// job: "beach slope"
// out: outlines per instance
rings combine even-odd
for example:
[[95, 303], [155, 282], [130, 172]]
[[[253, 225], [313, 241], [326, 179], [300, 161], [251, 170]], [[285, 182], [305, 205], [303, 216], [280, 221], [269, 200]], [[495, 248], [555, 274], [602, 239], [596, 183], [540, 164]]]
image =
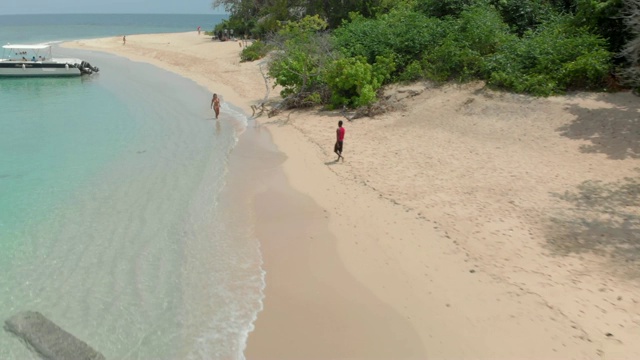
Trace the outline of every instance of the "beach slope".
[[[480, 84], [434, 87], [427, 83], [412, 85], [412, 92], [401, 88], [389, 89], [389, 96], [398, 100], [398, 110], [381, 116], [348, 121], [338, 113], [318, 111], [289, 111], [251, 123], [233, 155], [256, 165], [244, 173], [255, 180], [251, 194], [254, 211], [256, 236], [261, 240], [266, 276], [264, 309], [258, 316], [246, 350], [247, 359], [602, 359], [640, 359], [640, 294], [638, 283], [640, 272], [638, 177], [640, 151], [637, 98], [630, 94], [580, 94], [544, 99], [492, 92]], [[64, 46], [108, 52], [151, 63], [190, 78], [248, 112], [265, 97], [265, 85], [258, 63], [239, 63], [239, 43], [214, 41], [194, 33], [127, 36], [126, 47], [116, 38], [77, 41]], [[243, 139], [267, 129], [278, 151], [285, 155], [269, 166], [259, 166], [262, 147], [243, 146]], [[338, 120], [345, 120], [345, 162], [336, 162], [332, 150]]]

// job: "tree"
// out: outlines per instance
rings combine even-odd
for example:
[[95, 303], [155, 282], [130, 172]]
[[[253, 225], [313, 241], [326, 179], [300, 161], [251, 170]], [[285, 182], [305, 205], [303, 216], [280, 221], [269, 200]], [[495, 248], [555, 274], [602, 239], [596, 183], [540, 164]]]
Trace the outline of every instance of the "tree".
[[240, 18], [242, 22], [249, 22], [253, 19], [257, 24], [256, 29], [263, 33], [277, 31], [275, 24], [279, 21], [296, 21], [305, 16], [311, 16], [318, 15], [326, 21], [329, 29], [334, 29], [341, 25], [343, 20], [347, 19], [350, 13], [358, 13], [366, 17], [373, 17], [378, 10], [389, 7], [389, 0], [213, 0], [212, 7], [222, 6], [230, 15], [230, 22]]
[[544, 21], [549, 19], [554, 10], [552, 5], [544, 1], [518, 0], [493, 0], [492, 3], [500, 12], [504, 20], [517, 34], [521, 36], [528, 30], [533, 30]]
[[259, 36], [276, 30], [278, 21], [284, 21], [289, 20], [289, 7], [296, 7], [298, 3], [306, 0], [291, 1], [289, 0], [214, 0], [211, 6], [216, 7], [222, 6], [230, 15], [228, 22], [235, 31], [251, 33]]
[[382, 2], [381, 0], [322, 0], [322, 9], [317, 9], [317, 13], [327, 19], [328, 24], [330, 29], [334, 29], [341, 25], [343, 20], [348, 19], [350, 13], [358, 13], [367, 18], [374, 17]]
[[476, 0], [417, 0], [415, 6], [416, 10], [423, 13], [428, 16], [432, 16], [440, 18], [447, 16], [457, 16], [468, 6], [472, 5]]
[[281, 96], [290, 104], [297, 106], [310, 105], [316, 103], [321, 103], [326, 87], [322, 80], [322, 73], [327, 63], [337, 56], [325, 30], [327, 26], [326, 22], [317, 16], [308, 16], [297, 22], [288, 22], [270, 41], [278, 50], [273, 53], [269, 65], [269, 76], [275, 80], [275, 85], [282, 86]]
[[616, 53], [620, 51], [627, 40], [629, 35], [621, 14], [623, 10], [625, 0], [575, 0], [576, 6], [575, 14], [576, 26], [587, 26], [591, 31], [600, 35], [609, 42], [608, 50]]
[[636, 89], [640, 88], [640, 0], [624, 0], [623, 18], [632, 37], [624, 46], [620, 54], [625, 58], [628, 63], [627, 67], [620, 71], [622, 82]]

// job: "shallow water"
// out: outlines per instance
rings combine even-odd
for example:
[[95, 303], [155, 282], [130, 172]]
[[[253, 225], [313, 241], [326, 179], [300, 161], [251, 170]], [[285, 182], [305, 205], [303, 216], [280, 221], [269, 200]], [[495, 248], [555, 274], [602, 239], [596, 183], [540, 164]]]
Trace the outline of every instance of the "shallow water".
[[[217, 124], [209, 107], [210, 94], [197, 84], [153, 67], [105, 54], [56, 49], [59, 56], [78, 56], [102, 68], [97, 76], [68, 79], [0, 79], [0, 176], [0, 306], [0, 320], [22, 310], [37, 310], [111, 359], [241, 359], [247, 334], [261, 304], [263, 281], [260, 254], [248, 218], [229, 221], [217, 200], [224, 186], [228, 157], [236, 142], [238, 129], [245, 127], [247, 119], [224, 103], [221, 119]], [[32, 356], [21, 342], [7, 332], [0, 332], [0, 359], [24, 359]]]

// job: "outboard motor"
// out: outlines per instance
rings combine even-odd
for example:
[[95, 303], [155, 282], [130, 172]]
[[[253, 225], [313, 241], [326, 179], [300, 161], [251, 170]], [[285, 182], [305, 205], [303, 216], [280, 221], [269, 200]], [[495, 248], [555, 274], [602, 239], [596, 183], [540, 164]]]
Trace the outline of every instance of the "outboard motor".
[[91, 66], [91, 64], [83, 60], [79, 66], [81, 73], [81, 74], [85, 74], [89, 75], [95, 72], [99, 72], [99, 68], [97, 67]]

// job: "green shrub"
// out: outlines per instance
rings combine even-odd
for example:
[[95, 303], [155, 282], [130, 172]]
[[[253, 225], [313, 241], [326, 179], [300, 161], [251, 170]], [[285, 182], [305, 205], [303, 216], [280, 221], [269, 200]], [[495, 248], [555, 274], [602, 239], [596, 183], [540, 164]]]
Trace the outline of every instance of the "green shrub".
[[[333, 107], [345, 106], [360, 107], [373, 103], [381, 86], [391, 81], [410, 81], [427, 78], [439, 81], [485, 79], [488, 84], [517, 92], [545, 96], [564, 92], [570, 89], [600, 89], [610, 70], [611, 54], [606, 50], [607, 42], [601, 36], [591, 34], [589, 28], [577, 28], [575, 16], [553, 14], [554, 5], [558, 0], [538, 2], [529, 0], [408, 0], [389, 7], [389, 12], [370, 19], [355, 13], [331, 34], [324, 32], [328, 24], [318, 16], [306, 17], [298, 22], [278, 23], [279, 33], [270, 43], [277, 44], [269, 65], [269, 74], [282, 89], [281, 94], [297, 106], [330, 102]], [[261, 44], [243, 50], [243, 61], [262, 57], [265, 45]], [[414, 6], [423, 7], [422, 12], [416, 11]]]
[[503, 20], [510, 25], [517, 35], [523, 35], [527, 30], [532, 30], [551, 17], [554, 12], [553, 6], [549, 2], [543, 1], [521, 0], [491, 0], [502, 16]]
[[429, 78], [438, 81], [444, 81], [454, 79], [460, 81], [467, 81], [476, 77], [481, 72], [482, 66], [482, 59], [478, 52], [474, 51], [464, 44], [456, 42], [449, 38], [441, 45], [436, 48], [425, 58], [427, 62], [426, 66], [426, 71]]
[[499, 13], [487, 3], [478, 1], [476, 5], [466, 6], [473, 2], [465, 2], [465, 6], [460, 8], [457, 18], [449, 17], [442, 19], [428, 17], [423, 14], [400, 7], [375, 19], [366, 19], [360, 16], [353, 16], [350, 22], [337, 29], [333, 34], [337, 44], [348, 57], [364, 56], [369, 64], [374, 64], [376, 56], [387, 56], [393, 54], [397, 70], [391, 75], [397, 80], [405, 81], [419, 78], [426, 74], [430, 78], [441, 81], [455, 79], [464, 81], [482, 75], [483, 57], [494, 52], [508, 37], [509, 28], [502, 20]]
[[312, 16], [306, 16], [298, 21], [292, 22], [287, 22], [285, 26], [280, 30], [280, 34], [286, 37], [293, 38], [297, 38], [316, 33], [316, 32], [323, 31], [327, 28], [328, 24], [322, 19], [317, 15]]
[[493, 6], [486, 4], [479, 4], [465, 9], [460, 15], [458, 19], [454, 21], [455, 27], [450, 34], [454, 36], [455, 41], [466, 45], [472, 50], [483, 56], [494, 53], [498, 47], [506, 41], [509, 37], [509, 27], [501, 17], [499, 13]]
[[322, 98], [321, 96], [317, 91], [306, 96], [304, 100], [305, 103], [315, 105], [322, 104]]
[[599, 89], [603, 87], [605, 79], [611, 69], [610, 61], [611, 59], [611, 54], [605, 50], [601, 48], [580, 56], [572, 62], [565, 63], [562, 68], [560, 80], [566, 84], [567, 88], [578, 89]]
[[311, 90], [317, 85], [320, 80], [320, 68], [314, 63], [313, 59], [308, 53], [301, 49], [290, 49], [284, 53], [280, 53], [274, 57], [269, 66], [269, 74], [275, 81], [275, 85], [279, 85], [283, 88], [279, 94], [283, 97]]
[[490, 84], [500, 84], [502, 88], [508, 89], [518, 93], [527, 93], [542, 96], [546, 96], [556, 92], [557, 84], [552, 76], [537, 74], [518, 74], [518, 76], [514, 76], [513, 73], [499, 71], [491, 74], [489, 81]]
[[393, 55], [396, 66], [396, 72], [391, 75], [396, 76], [404, 72], [407, 66], [422, 57], [424, 51], [440, 43], [446, 34], [445, 25], [442, 20], [427, 17], [422, 14], [414, 12], [402, 8], [391, 12], [374, 19], [366, 19], [360, 16], [353, 16], [350, 22], [335, 30], [333, 34], [337, 47], [341, 49], [346, 57], [363, 56], [369, 64], [373, 64], [378, 56], [388, 56]]
[[345, 105], [353, 107], [357, 107], [369, 105], [377, 99], [377, 91], [385, 80], [389, 77], [395, 66], [392, 58], [378, 57], [374, 65], [369, 64], [363, 56], [338, 59], [332, 63], [325, 74], [325, 78], [331, 92], [331, 106], [338, 107]]
[[241, 53], [240, 57], [242, 62], [250, 61], [254, 61], [262, 58], [266, 56], [273, 48], [264, 42], [257, 40], [250, 45], [244, 48]]
[[445, 34], [445, 38], [438, 44], [436, 44], [425, 51], [424, 59], [425, 63], [424, 67], [428, 77], [437, 81], [455, 80], [460, 81], [466, 81], [481, 77], [484, 66], [484, 57], [493, 54], [497, 48], [509, 39], [508, 28], [494, 8], [485, 4], [468, 7], [460, 13], [457, 19], [450, 18], [443, 22], [441, 29]]
[[422, 64], [417, 60], [410, 63], [405, 69], [397, 78], [398, 81], [403, 82], [409, 82], [421, 79], [424, 77], [424, 70]]
[[478, 0], [416, 0], [415, 7], [416, 10], [430, 17], [458, 16], [467, 6], [474, 4]]
[[286, 97], [290, 95], [301, 95], [305, 97], [323, 90], [326, 86], [321, 77], [326, 65], [336, 56], [327, 35], [321, 31], [326, 27], [326, 23], [317, 17], [307, 17], [295, 23], [290, 23], [279, 32], [280, 40], [278, 50], [273, 56], [269, 66], [269, 74], [275, 81], [275, 85], [282, 86], [281, 96]]
[[608, 40], [608, 45], [607, 49], [612, 52], [619, 52], [627, 41], [630, 39], [630, 34], [624, 23], [624, 19], [622, 15], [625, 7], [625, 1], [621, 0], [573, 0], [573, 10], [575, 14], [572, 25], [576, 27], [584, 27]]
[[596, 88], [601, 86], [610, 69], [611, 54], [606, 50], [606, 42], [600, 37], [585, 30], [568, 26], [568, 17], [560, 17], [541, 24], [537, 30], [526, 32], [522, 38], [512, 37], [500, 47], [496, 53], [488, 57], [484, 65], [484, 72], [489, 84], [522, 93], [531, 93], [536, 95], [545, 96], [561, 93], [567, 90], [577, 88]]

